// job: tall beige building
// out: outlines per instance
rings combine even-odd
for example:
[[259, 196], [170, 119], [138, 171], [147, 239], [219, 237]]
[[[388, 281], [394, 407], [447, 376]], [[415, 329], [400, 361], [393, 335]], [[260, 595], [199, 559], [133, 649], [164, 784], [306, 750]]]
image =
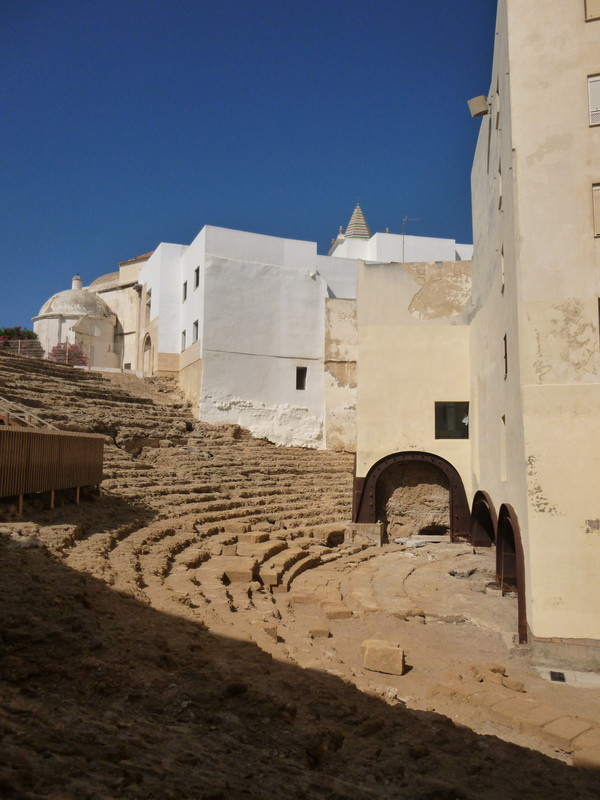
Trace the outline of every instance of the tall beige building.
[[471, 435], [474, 490], [483, 490], [499, 512], [498, 537], [499, 572], [504, 568], [520, 589], [520, 638], [530, 638], [537, 661], [585, 667], [600, 666], [600, 367], [599, 339], [600, 241], [600, 2], [595, 0], [548, 3], [543, 0], [499, 0], [489, 112], [483, 116], [472, 174], [474, 236], [473, 303], [477, 311], [471, 325]]
[[357, 297], [358, 355], [357, 447], [354, 518], [365, 523], [379, 519], [400, 535], [438, 530], [482, 544], [496, 543], [498, 583], [518, 591], [519, 611], [514, 630], [533, 647], [534, 663], [557, 670], [599, 670], [600, 662], [600, 1], [499, 0], [492, 79], [488, 97], [479, 98], [480, 131], [472, 173], [474, 248], [471, 281], [458, 264], [364, 265], [359, 268]]

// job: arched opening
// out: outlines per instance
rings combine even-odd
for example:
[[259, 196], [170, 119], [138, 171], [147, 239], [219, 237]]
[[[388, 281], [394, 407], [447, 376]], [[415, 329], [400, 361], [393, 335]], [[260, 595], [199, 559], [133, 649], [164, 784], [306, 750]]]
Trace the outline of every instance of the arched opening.
[[480, 490], [476, 492], [473, 500], [470, 525], [470, 538], [472, 545], [480, 547], [490, 547], [496, 542], [497, 516], [492, 500], [486, 492]]
[[385, 523], [393, 536], [406, 535], [410, 528], [414, 532], [436, 533], [449, 532], [452, 540], [467, 539], [469, 534], [469, 508], [462, 480], [456, 469], [443, 458], [426, 452], [410, 451], [389, 455], [377, 462], [369, 471], [366, 478], [354, 478], [353, 520], [359, 523], [373, 523], [379, 520]]
[[519, 643], [527, 643], [526, 601], [525, 594], [525, 571], [524, 554], [518, 520], [513, 508], [508, 504], [503, 504], [500, 509], [498, 521], [496, 553], [496, 581], [503, 593], [516, 592], [518, 603], [518, 629]]
[[152, 343], [150, 335], [146, 335], [143, 345], [143, 359], [142, 366], [144, 375], [151, 375], [153, 371], [152, 358], [153, 353], [152, 348]]
[[411, 537], [415, 535], [447, 535], [450, 531], [450, 491], [448, 478], [440, 468], [428, 462], [401, 462], [392, 465], [382, 472], [376, 487], [376, 518], [384, 523], [384, 532], [388, 538], [401, 537]]

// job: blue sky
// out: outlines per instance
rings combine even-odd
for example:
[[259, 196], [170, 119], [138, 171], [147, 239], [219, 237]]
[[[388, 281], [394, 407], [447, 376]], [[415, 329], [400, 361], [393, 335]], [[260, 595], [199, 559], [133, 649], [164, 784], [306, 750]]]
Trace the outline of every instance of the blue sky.
[[401, 231], [403, 216], [418, 218], [407, 227], [408, 233], [471, 240], [470, 169], [480, 122], [470, 118], [466, 100], [489, 90], [496, 0], [226, 0], [4, 0], [0, 5], [0, 67], [4, 77], [0, 110], [0, 215], [3, 243], [0, 325], [31, 325], [31, 318], [51, 294], [70, 287], [71, 277], [78, 271], [86, 284], [123, 261], [155, 248], [160, 241], [188, 244], [205, 224], [318, 242], [318, 252], [325, 253], [340, 225], [346, 226], [358, 198], [372, 231]]

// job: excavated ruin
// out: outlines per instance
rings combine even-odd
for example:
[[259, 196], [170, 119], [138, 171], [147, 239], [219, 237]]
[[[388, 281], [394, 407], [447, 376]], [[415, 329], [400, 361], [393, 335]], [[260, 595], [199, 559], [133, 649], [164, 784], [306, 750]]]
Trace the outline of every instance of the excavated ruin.
[[[56, 800], [71, 798], [422, 798], [597, 797], [598, 773], [577, 769], [598, 738], [598, 697], [595, 690], [557, 689], [528, 670], [526, 649], [514, 645], [515, 598], [503, 597], [494, 586], [492, 554], [439, 540], [377, 546], [349, 530], [353, 458], [350, 454], [277, 447], [235, 426], [213, 427], [196, 421], [170, 381], [117, 374], [106, 376], [38, 361], [0, 355], [0, 394], [64, 430], [101, 433], [105, 438], [104, 478], [100, 498], [90, 491], [77, 506], [68, 492], [58, 493], [54, 510], [43, 496], [27, 496], [22, 519], [12, 499], [0, 501], [0, 557], [3, 580], [0, 592], [0, 797]], [[362, 642], [372, 640], [400, 642], [407, 657], [403, 675], [364, 668]], [[428, 520], [442, 527], [444, 496]], [[525, 725], [526, 713], [544, 715], [549, 719]], [[567, 736], [566, 716], [580, 723]]]

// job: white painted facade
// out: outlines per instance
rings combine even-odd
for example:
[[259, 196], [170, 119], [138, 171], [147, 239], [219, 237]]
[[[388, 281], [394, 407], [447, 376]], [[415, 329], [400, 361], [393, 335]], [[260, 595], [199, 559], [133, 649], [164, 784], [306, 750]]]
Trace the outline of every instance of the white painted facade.
[[[346, 307], [340, 317], [333, 307], [326, 326], [326, 300], [355, 301], [357, 282], [357, 253], [376, 259], [402, 261], [406, 255], [426, 254], [429, 260], [457, 260], [457, 246], [453, 240], [378, 234], [368, 241], [353, 239], [350, 232], [330, 256], [317, 255], [317, 243], [286, 239], [206, 226], [189, 245], [161, 243], [153, 253], [119, 264], [119, 272], [103, 276], [87, 288], [90, 298], [95, 291], [116, 312], [111, 364], [148, 374], [175, 375], [200, 418], [209, 422], [238, 424], [255, 434], [280, 444], [325, 448], [327, 444], [327, 405], [333, 403], [335, 419], [329, 427], [333, 447], [351, 449], [355, 447], [354, 417], [356, 409], [356, 353], [334, 337], [355, 318]], [[347, 364], [342, 362], [340, 353], [352, 353]], [[92, 360], [92, 368], [109, 364]]]

